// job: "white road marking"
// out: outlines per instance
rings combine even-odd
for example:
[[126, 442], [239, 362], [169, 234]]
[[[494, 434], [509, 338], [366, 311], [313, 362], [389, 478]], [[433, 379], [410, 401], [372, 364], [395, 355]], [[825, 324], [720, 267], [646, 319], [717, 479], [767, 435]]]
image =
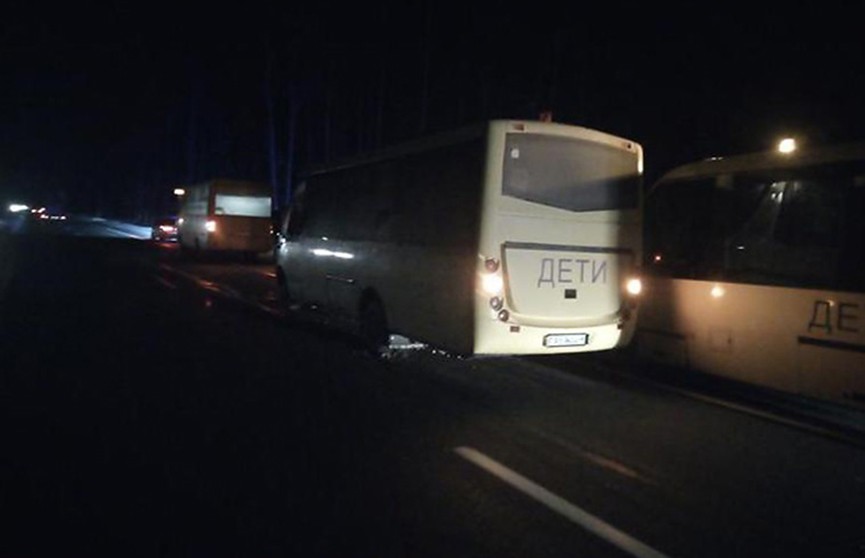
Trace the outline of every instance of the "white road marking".
[[532, 428], [528, 428], [532, 434], [549, 442], [560, 446], [575, 454], [582, 459], [600, 467], [636, 481], [651, 485], [657, 485], [657, 482], [645, 476], [633, 469], [622, 463], [594, 452], [578, 445], [574, 444], [567, 440], [558, 436], [551, 435], [540, 429]]
[[461, 457], [484, 470], [576, 524], [602, 539], [633, 556], [640, 558], [667, 558], [667, 556], [598, 518], [491, 458], [471, 447], [457, 447], [453, 451]]
[[154, 275], [155, 280], [161, 284], [166, 287], [174, 290], [178, 289], [178, 286], [157, 275]]
[[211, 281], [196, 275], [165, 264], [159, 264], [160, 268], [183, 277], [192, 282], [200, 288], [218, 294], [277, 317], [284, 316], [280, 310], [270, 307], [254, 299], [246, 297], [239, 291], [227, 285]]

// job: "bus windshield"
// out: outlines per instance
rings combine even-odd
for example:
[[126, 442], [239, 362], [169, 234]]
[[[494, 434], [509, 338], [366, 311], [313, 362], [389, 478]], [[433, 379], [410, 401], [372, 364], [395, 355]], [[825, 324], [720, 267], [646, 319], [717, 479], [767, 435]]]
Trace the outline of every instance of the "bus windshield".
[[580, 139], [538, 134], [512, 134], [507, 134], [503, 173], [503, 195], [571, 211], [592, 211], [634, 209], [638, 207], [640, 182], [639, 159], [637, 154], [617, 147]]

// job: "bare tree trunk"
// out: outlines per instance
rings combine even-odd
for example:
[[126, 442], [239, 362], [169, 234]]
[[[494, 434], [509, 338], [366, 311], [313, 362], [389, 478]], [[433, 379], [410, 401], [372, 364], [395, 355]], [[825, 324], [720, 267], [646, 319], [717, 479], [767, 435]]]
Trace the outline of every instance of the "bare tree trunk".
[[[387, 86], [387, 73], [388, 51], [386, 47], [382, 47], [382, 51], [379, 54], [379, 73], [378, 77], [377, 90], [375, 94], [375, 114], [373, 138], [372, 140], [374, 148], [381, 148], [383, 144], [384, 132], [383, 133], [384, 117], [384, 111]], [[383, 29], [388, 28], [388, 11], [387, 7], [383, 5], [380, 12], [381, 19], [380, 22]]]
[[297, 125], [302, 101], [301, 94], [297, 85], [292, 83], [289, 88], [289, 111], [288, 134], [286, 150], [286, 165], [284, 191], [282, 193], [282, 200], [287, 206], [290, 202], [292, 197], [295, 160], [295, 150], [297, 130]]
[[327, 77], [325, 79], [325, 99], [324, 116], [323, 120], [324, 124], [324, 155], [325, 161], [330, 161], [331, 155], [331, 121], [332, 95], [331, 70], [329, 66]]
[[196, 87], [193, 85], [189, 100], [189, 105], [186, 140], [186, 181], [191, 184], [196, 181], [197, 177], [198, 129], [198, 103]]
[[431, 62], [432, 38], [431, 30], [432, 24], [432, 4], [428, 0], [425, 4], [424, 16], [425, 20], [424, 24], [425, 28], [423, 40], [422, 67], [422, 80], [421, 99], [419, 129], [419, 133], [425, 132], [427, 128], [429, 97], [430, 66]]
[[365, 148], [365, 135], [366, 125], [364, 111], [367, 92], [363, 91], [360, 95], [357, 96], [357, 145], [356, 149], [357, 153], [363, 153]]
[[376, 103], [374, 133], [374, 146], [378, 148], [382, 147], [383, 139], [383, 132], [384, 110], [387, 79], [387, 74], [386, 59], [383, 52], [381, 57], [381, 61], [376, 99]]
[[273, 57], [269, 54], [266, 66], [264, 84], [264, 95], [267, 112], [267, 149], [269, 161], [268, 162], [270, 182], [274, 195], [278, 195], [278, 178], [277, 174], [278, 164], [277, 136], [276, 131], [276, 119], [272, 80], [273, 66]]

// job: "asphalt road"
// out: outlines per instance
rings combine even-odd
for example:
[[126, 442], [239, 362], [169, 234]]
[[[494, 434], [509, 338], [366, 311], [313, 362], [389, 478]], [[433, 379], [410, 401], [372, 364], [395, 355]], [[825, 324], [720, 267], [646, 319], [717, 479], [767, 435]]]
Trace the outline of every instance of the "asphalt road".
[[721, 405], [630, 378], [637, 370], [619, 371], [603, 356], [459, 359], [432, 351], [409, 351], [385, 362], [366, 355], [351, 339], [305, 321], [287, 320], [273, 310], [271, 267], [224, 260], [187, 262], [171, 247], [130, 240], [34, 234], [4, 240], [0, 262], [15, 262], [0, 314], [0, 371], [5, 439], [2, 455], [3, 555], [244, 556], [865, 556], [865, 449], [814, 430]]

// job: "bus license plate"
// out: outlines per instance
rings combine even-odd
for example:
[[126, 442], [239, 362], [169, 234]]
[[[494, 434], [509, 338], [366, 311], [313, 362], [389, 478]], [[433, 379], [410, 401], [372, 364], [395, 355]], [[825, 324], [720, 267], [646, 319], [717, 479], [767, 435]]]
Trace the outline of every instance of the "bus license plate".
[[550, 334], [544, 337], [544, 346], [549, 347], [584, 346], [588, 344], [588, 333], [577, 333], [575, 334]]

